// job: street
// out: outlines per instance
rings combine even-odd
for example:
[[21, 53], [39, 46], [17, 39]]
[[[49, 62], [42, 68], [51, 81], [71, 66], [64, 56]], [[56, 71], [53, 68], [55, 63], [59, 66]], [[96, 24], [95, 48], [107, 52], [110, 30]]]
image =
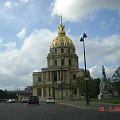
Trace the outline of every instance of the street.
[[31, 105], [29, 106], [25, 103], [0, 103], [0, 120], [119, 120], [120, 118], [120, 112], [100, 112], [97, 110], [90, 110], [77, 108], [64, 105], [56, 104], [52, 104], [40, 103], [40, 105], [39, 106], [35, 105]]

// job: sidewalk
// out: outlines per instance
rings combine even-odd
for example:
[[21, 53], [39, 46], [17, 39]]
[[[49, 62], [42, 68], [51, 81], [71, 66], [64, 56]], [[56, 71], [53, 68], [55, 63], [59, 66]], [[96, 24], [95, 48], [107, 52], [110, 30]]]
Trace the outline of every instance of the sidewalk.
[[[79, 108], [84, 109], [88, 109], [97, 110], [101, 107], [105, 108], [103, 109], [107, 111], [110, 110], [111, 107], [111, 111], [115, 109], [116, 108], [120, 109], [120, 104], [105, 103], [103, 102], [89, 102], [89, 105], [86, 105], [86, 101], [82, 100], [75, 100], [73, 101], [57, 101], [58, 104], [62, 104], [70, 106]], [[120, 110], [119, 111], [120, 113]]]

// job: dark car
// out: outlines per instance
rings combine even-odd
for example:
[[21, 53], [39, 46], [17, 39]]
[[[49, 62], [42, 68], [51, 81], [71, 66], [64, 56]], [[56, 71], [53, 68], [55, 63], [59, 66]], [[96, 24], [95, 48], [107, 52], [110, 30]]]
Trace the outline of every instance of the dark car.
[[32, 104], [36, 104], [39, 105], [39, 98], [36, 96], [30, 96], [28, 101], [28, 105]]

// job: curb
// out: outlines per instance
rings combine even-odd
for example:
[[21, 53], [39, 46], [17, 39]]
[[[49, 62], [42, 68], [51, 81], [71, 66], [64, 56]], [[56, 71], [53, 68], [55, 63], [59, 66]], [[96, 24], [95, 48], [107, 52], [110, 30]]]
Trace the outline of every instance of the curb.
[[94, 110], [98, 110], [98, 108], [94, 108], [82, 107], [75, 105], [63, 103], [57, 103], [60, 104], [65, 105], [78, 108], [83, 109], [89, 109]]
[[109, 111], [108, 109], [104, 109], [104, 111], [99, 111], [99, 109], [97, 108], [91, 107], [87, 108], [89, 107], [83, 107], [75, 105], [63, 103], [57, 103], [60, 104], [65, 105], [73, 107], [80, 109], [92, 110], [96, 110], [100, 112], [111, 112], [120, 113], [120, 111], [114, 111], [116, 110]]

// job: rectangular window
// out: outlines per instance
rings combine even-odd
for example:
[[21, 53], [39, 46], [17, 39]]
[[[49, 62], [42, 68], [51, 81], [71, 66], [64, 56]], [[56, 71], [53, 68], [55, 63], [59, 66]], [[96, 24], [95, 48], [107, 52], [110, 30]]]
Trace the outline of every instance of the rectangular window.
[[46, 95], [46, 87], [44, 87], [43, 90], [43, 96], [45, 99]]
[[58, 80], [60, 81], [61, 80], [60, 77], [60, 71], [58, 71]]
[[49, 86], [49, 96], [51, 96], [51, 88]]
[[68, 47], [68, 53], [70, 53], [70, 49]]
[[61, 52], [62, 53], [64, 53], [64, 49], [62, 47]]
[[57, 49], [55, 49], [55, 54], [57, 54]]
[[48, 72], [49, 76], [49, 82], [50, 80], [50, 71]]
[[57, 82], [57, 71], [54, 71], [53, 74], [54, 78], [54, 82]]
[[76, 80], [76, 74], [73, 74], [73, 80]]
[[61, 65], [64, 65], [64, 59], [61, 60]]
[[55, 60], [55, 65], [57, 65], [57, 60]]
[[41, 96], [41, 88], [39, 88], [38, 90], [37, 88], [38, 96]]
[[69, 59], [69, 66], [71, 66], [71, 59]]
[[74, 89], [74, 95], [78, 94], [77, 93], [77, 89], [75, 87]]
[[38, 82], [41, 82], [41, 77], [38, 77]]

